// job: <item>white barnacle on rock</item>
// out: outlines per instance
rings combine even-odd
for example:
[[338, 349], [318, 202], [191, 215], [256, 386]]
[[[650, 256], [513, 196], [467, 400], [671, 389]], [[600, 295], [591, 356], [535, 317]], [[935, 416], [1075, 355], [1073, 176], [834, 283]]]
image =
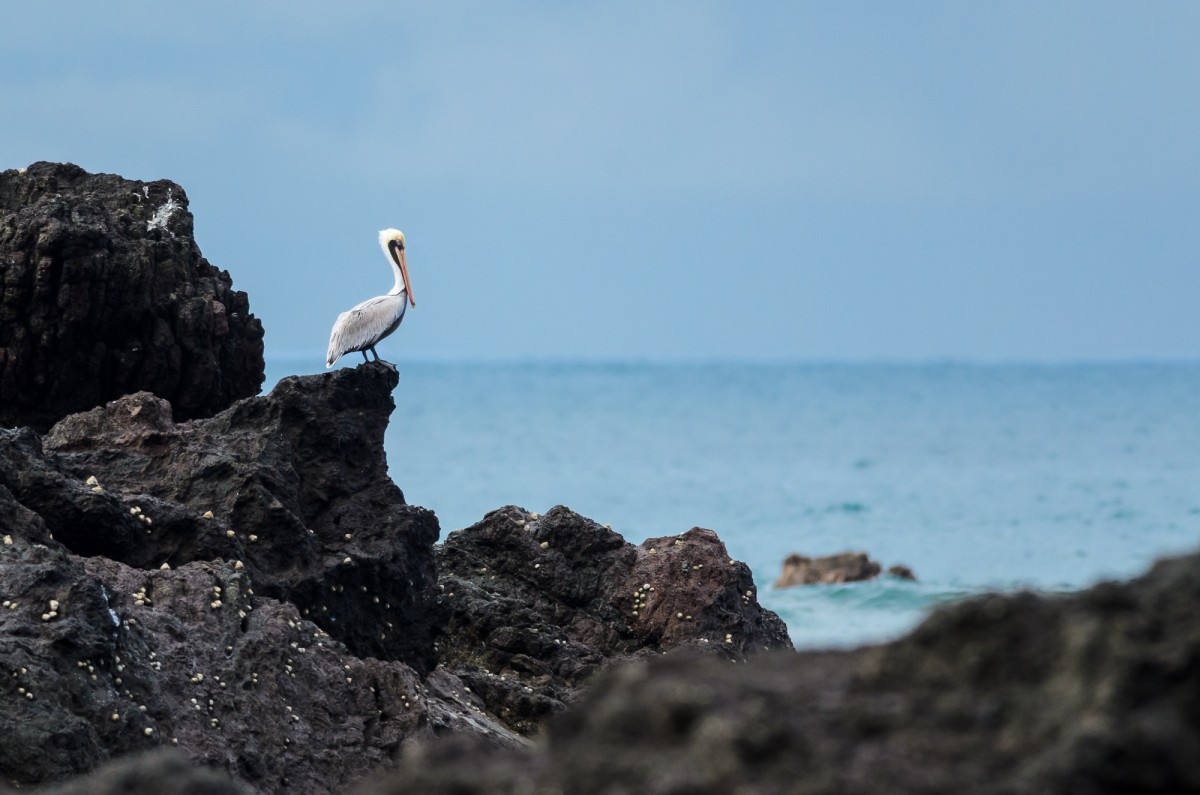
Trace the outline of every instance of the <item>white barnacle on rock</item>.
[[3, 545], [13, 545], [13, 540], [11, 535], [3, 535]]
[[255, 542], [258, 540], [258, 536], [254, 534], [250, 534], [248, 538], [250, 542]]
[[85, 481], [87, 485], [92, 486], [98, 485], [98, 479], [93, 475], [88, 477], [86, 481]]
[[160, 570], [170, 570], [170, 568], [169, 563], [165, 562], [160, 566]]

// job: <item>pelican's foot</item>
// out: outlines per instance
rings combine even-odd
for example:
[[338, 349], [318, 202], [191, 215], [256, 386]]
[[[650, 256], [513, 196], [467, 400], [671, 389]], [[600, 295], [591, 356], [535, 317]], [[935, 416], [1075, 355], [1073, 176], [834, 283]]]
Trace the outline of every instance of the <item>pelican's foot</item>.
[[380, 364], [386, 367], [392, 371], [398, 374], [398, 367], [394, 364], [390, 362], [380, 359], [376, 359], [376, 363]]

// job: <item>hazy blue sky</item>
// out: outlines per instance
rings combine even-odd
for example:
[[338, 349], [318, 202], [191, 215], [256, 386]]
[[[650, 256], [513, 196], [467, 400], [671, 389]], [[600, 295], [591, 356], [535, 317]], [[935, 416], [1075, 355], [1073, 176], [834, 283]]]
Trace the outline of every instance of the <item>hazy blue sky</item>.
[[532, 3], [222, 2], [7, 2], [0, 12], [0, 167], [57, 159], [138, 179], [171, 178], [187, 188], [202, 252], [232, 275], [266, 325], [268, 355], [311, 351], [317, 369], [336, 313], [392, 286], [375, 232], [391, 225], [406, 231], [416, 307], [382, 351], [386, 357], [543, 357], [993, 358], [1196, 357], [1200, 348], [1200, 3], [1039, 2]]

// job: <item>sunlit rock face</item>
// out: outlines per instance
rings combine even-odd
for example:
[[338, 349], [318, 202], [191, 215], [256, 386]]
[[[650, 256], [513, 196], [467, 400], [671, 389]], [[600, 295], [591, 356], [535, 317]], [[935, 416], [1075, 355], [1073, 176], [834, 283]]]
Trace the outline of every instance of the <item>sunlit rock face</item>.
[[183, 188], [170, 181], [139, 182], [108, 174], [91, 174], [74, 165], [39, 162], [26, 168], [0, 172], [0, 426], [30, 426], [42, 431], [64, 416], [143, 389], [170, 401], [176, 420], [210, 416], [260, 389], [264, 377], [263, 326], [250, 312], [247, 294], [233, 290], [231, 276], [205, 261], [193, 237], [193, 220]]

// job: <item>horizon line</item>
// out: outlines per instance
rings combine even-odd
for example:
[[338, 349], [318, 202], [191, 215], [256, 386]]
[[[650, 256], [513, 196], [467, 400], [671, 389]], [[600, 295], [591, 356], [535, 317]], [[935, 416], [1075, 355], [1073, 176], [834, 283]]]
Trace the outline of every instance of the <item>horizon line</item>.
[[[695, 366], [704, 365], [807, 366], [849, 365], [856, 366], [1101, 366], [1200, 365], [1200, 355], [1104, 355], [1047, 357], [995, 356], [760, 356], [739, 355], [717, 356], [695, 355], [658, 356], [638, 355], [542, 355], [414, 354], [403, 357], [402, 362], [417, 365], [615, 365]], [[324, 351], [291, 351], [264, 354], [264, 360], [281, 362], [310, 361], [318, 362], [324, 370]]]

